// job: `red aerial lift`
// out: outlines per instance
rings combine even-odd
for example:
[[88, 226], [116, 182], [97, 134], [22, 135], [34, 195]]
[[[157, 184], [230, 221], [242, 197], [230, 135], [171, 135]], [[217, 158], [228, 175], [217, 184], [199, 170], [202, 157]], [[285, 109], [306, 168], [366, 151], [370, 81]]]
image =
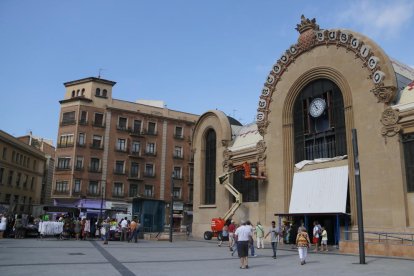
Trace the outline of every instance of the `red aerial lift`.
[[242, 203], [242, 195], [229, 181], [229, 176], [236, 172], [243, 170], [244, 172], [244, 179], [266, 179], [266, 176], [258, 176], [256, 167], [252, 168], [248, 162], [244, 162], [244, 163], [235, 167], [229, 171], [217, 177], [216, 183], [222, 185], [235, 197], [235, 201], [232, 205], [230, 209], [225, 213], [223, 217], [215, 218], [211, 219], [211, 231], [204, 231], [204, 240], [210, 240], [214, 237], [217, 237], [218, 240], [222, 240], [221, 239], [222, 230], [226, 221], [233, 216], [236, 211]]

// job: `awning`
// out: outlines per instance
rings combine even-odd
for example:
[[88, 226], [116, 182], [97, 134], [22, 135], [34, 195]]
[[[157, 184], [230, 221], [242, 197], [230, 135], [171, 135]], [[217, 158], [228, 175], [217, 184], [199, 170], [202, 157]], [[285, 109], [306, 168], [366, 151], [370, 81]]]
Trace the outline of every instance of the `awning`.
[[181, 214], [173, 214], [173, 218], [183, 218], [183, 215]]
[[348, 166], [341, 166], [339, 167], [328, 168], [302, 172], [298, 172], [294, 174], [292, 192], [289, 210], [289, 214], [295, 214], [306, 213], [310, 214], [325, 213], [346, 213], [346, 206], [348, 182]]
[[85, 208], [68, 207], [66, 206], [45, 206], [44, 205], [43, 210], [47, 212], [58, 213], [72, 212], [74, 213], [86, 210]]

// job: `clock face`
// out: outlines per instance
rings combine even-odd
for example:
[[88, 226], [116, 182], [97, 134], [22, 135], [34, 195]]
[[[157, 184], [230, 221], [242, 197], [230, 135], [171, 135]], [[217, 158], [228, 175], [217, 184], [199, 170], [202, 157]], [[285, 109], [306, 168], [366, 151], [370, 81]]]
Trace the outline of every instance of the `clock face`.
[[324, 111], [326, 107], [326, 103], [324, 99], [320, 98], [315, 98], [310, 104], [309, 111], [310, 115], [315, 118], [318, 117], [323, 114]]

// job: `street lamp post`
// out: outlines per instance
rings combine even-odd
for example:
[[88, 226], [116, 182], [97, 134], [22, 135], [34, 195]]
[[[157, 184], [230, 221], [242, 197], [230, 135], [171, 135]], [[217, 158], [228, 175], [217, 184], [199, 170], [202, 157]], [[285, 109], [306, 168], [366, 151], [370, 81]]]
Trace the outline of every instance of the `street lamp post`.
[[356, 129], [352, 129], [352, 139], [354, 159], [355, 181], [356, 198], [357, 208], [358, 233], [359, 239], [359, 246], [360, 264], [365, 264], [365, 249], [364, 232], [363, 217], [362, 198], [361, 185], [360, 174], [359, 157], [358, 148], [357, 133]]
[[101, 187], [102, 191], [101, 199], [100, 214], [99, 219], [102, 219], [103, 206], [104, 196], [104, 186]]
[[173, 180], [174, 176], [174, 171], [171, 176], [171, 195], [170, 212], [170, 222], [169, 237], [169, 241], [172, 242], [173, 232], [173, 211], [174, 197], [173, 192], [174, 184]]

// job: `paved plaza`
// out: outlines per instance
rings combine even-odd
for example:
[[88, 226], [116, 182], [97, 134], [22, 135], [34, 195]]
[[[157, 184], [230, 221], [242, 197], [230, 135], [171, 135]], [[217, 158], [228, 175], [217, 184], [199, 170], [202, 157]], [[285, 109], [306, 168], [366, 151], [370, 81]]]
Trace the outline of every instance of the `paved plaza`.
[[0, 239], [0, 275], [4, 276], [17, 275], [94, 275], [102, 276], [111, 275], [227, 275], [297, 275], [303, 274], [310, 275], [414, 275], [414, 261], [394, 258], [366, 257], [367, 265], [359, 265], [359, 256], [338, 254], [335, 250], [327, 253], [310, 253], [306, 265], [300, 266], [297, 252], [286, 245], [282, 245], [276, 260], [271, 258], [272, 253], [268, 243], [266, 249], [255, 250], [258, 256], [254, 258], [249, 258], [249, 269], [239, 270], [239, 260], [236, 256], [232, 257], [227, 246], [219, 247], [215, 241], [194, 240], [169, 242], [165, 241], [149, 241], [141, 240], [137, 243], [111, 242], [107, 245], [103, 245], [101, 241], [96, 240], [90, 241], [60, 240], [50, 238], [41, 240], [35, 239]]

